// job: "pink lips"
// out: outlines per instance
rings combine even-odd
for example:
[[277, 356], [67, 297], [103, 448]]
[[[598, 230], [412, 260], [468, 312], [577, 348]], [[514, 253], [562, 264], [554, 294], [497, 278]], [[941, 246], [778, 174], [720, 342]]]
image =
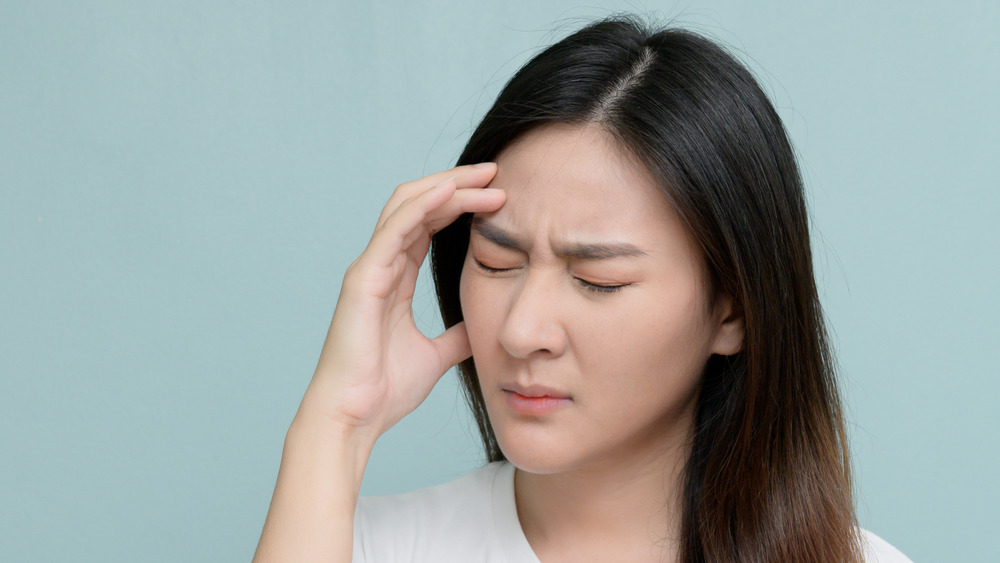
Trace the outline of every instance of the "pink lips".
[[502, 387], [507, 405], [516, 412], [526, 415], [542, 415], [550, 413], [570, 403], [571, 399], [568, 395], [559, 391], [542, 386], [529, 386], [525, 387], [515, 384]]

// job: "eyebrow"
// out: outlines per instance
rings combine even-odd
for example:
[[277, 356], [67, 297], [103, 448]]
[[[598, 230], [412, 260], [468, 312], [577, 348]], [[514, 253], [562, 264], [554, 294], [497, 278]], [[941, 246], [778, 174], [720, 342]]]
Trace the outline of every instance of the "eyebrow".
[[[646, 252], [631, 244], [620, 242], [608, 242], [606, 243], [580, 243], [554, 249], [557, 256], [582, 260], [599, 260], [626, 257], [646, 256]], [[527, 252], [528, 245], [518, 241], [513, 235], [479, 217], [472, 217], [471, 229], [488, 240], [502, 247], [522, 252]]]

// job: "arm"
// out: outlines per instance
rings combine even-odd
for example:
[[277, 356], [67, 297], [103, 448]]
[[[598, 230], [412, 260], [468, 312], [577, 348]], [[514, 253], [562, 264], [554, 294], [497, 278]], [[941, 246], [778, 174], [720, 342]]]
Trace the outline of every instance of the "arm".
[[254, 561], [317, 561], [349, 563], [352, 557], [353, 519], [364, 470], [376, 439], [421, 403], [444, 372], [470, 355], [468, 339], [462, 322], [432, 340], [421, 334], [414, 324], [411, 305], [417, 274], [429, 248], [431, 235], [464, 213], [496, 211], [504, 202], [503, 192], [482, 188], [495, 176], [495, 164], [480, 166], [463, 166], [399, 186], [386, 204], [369, 245], [347, 270], [336, 309], [313, 377], [286, 436], [277, 482]]
[[364, 469], [375, 441], [374, 437], [345, 427], [337, 427], [299, 411], [286, 436], [277, 482], [255, 557], [254, 562], [281, 561], [319, 561], [350, 562], [352, 558], [353, 520]]

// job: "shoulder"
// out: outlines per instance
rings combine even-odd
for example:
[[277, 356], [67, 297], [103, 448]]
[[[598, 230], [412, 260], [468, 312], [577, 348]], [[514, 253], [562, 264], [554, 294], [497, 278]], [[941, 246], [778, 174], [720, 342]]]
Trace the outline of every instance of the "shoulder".
[[863, 546], [865, 563], [913, 563], [909, 558], [876, 534], [864, 529], [859, 530]]
[[498, 462], [487, 465], [451, 482], [397, 495], [366, 497], [360, 498], [355, 516], [354, 561], [382, 562], [403, 561], [452, 561], [467, 560], [488, 561], [483, 556], [496, 545], [493, 501], [496, 477], [512, 470], [509, 464]]

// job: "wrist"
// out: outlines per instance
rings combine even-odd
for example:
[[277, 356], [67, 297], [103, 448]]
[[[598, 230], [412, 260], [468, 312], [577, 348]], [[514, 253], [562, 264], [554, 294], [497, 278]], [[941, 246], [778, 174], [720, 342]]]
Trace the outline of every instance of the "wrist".
[[379, 435], [377, 431], [368, 427], [347, 424], [308, 409], [303, 405], [296, 414], [286, 434], [285, 449], [307, 449], [316, 453], [325, 452], [339, 459], [350, 462], [350, 467], [354, 468], [358, 478], [362, 474]]
[[287, 437], [304, 440], [315, 441], [346, 446], [361, 450], [371, 450], [380, 435], [378, 431], [368, 426], [350, 424], [336, 419], [325, 414], [307, 409], [303, 405], [298, 410], [289, 428]]

